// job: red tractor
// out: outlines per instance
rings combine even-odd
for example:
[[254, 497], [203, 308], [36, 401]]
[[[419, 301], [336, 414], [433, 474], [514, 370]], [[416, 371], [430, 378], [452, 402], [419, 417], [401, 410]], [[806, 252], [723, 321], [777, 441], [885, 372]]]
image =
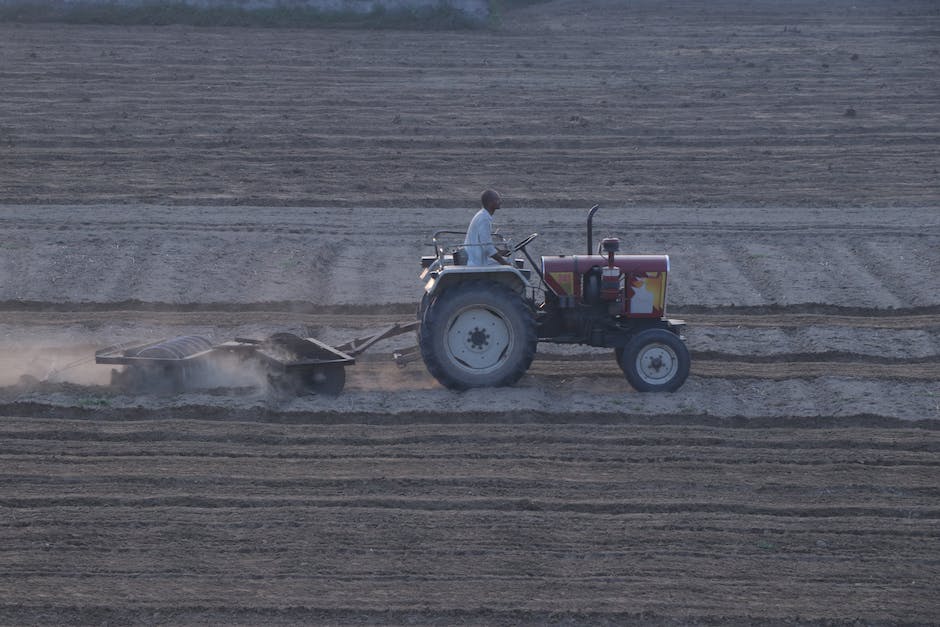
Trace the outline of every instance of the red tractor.
[[[676, 391], [689, 375], [690, 356], [681, 333], [684, 322], [665, 318], [665, 302], [669, 261], [668, 255], [619, 255], [619, 239], [605, 238], [594, 252], [592, 221], [599, 206], [593, 206], [587, 217], [587, 255], [543, 256], [537, 265], [525, 248], [539, 235], [533, 234], [505, 250], [524, 254], [532, 269], [526, 269], [524, 259], [514, 259], [513, 265], [466, 266], [467, 254], [463, 244], [444, 245], [445, 236], [461, 236], [463, 232], [441, 231], [434, 234], [435, 255], [422, 258], [424, 293], [418, 312], [420, 353], [430, 373], [444, 386], [454, 389], [510, 385], [518, 381], [531, 365], [539, 341], [613, 348], [616, 360], [631, 385], [640, 392]], [[540, 282], [533, 285], [531, 277], [533, 269]]]

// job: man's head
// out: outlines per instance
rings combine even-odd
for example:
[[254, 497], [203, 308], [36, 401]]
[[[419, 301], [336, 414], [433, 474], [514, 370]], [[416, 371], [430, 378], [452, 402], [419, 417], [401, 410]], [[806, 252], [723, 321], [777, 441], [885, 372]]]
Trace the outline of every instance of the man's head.
[[481, 201], [482, 207], [488, 211], [492, 215], [501, 205], [501, 198], [499, 193], [492, 189], [486, 189], [481, 196]]

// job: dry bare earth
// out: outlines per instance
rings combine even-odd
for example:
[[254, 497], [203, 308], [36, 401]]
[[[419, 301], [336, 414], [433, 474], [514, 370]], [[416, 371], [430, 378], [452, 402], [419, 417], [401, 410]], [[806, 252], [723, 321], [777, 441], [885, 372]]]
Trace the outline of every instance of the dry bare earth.
[[[939, 553], [940, 235], [931, 171], [936, 169], [936, 7], [933, 3], [850, 4], [705, 3], [641, 4], [635, 21], [619, 21], [628, 3], [605, 3], [619, 18], [599, 21], [579, 3], [558, 2], [510, 16], [499, 33], [425, 34], [2, 26], [2, 200], [0, 220], [0, 623], [200, 622], [632, 623], [937, 623]], [[542, 349], [531, 373], [513, 388], [454, 394], [437, 386], [418, 364], [399, 371], [386, 358], [409, 337], [379, 346], [375, 357], [351, 368], [348, 391], [338, 398], [278, 399], [251, 385], [168, 396], [127, 396], [104, 386], [108, 369], [86, 364], [92, 349], [112, 342], [193, 333], [226, 337], [306, 330], [335, 343], [411, 316], [420, 287], [414, 276], [430, 230], [465, 226], [469, 209], [362, 209], [356, 207], [467, 204], [486, 181], [511, 189], [500, 224], [517, 237], [537, 230], [536, 255], [583, 249], [583, 210], [519, 208], [607, 201], [597, 234], [619, 234], [627, 251], [668, 252], [674, 264], [669, 302], [689, 322], [694, 374], [678, 394], [633, 394], [605, 352]], [[312, 205], [304, 208], [184, 206], [219, 202]], [[605, 169], [619, 169], [636, 180], [598, 184]], [[51, 380], [32, 388], [12, 385], [25, 373]], [[114, 201], [177, 203], [178, 207], [101, 204]], [[872, 106], [845, 103], [854, 93]]]
[[[418, 364], [398, 371], [386, 353], [409, 338], [379, 346], [376, 357], [350, 369], [349, 390], [338, 398], [276, 399], [254, 386], [179, 394], [126, 396], [103, 386], [108, 369], [86, 363], [94, 348], [116, 341], [192, 333], [229, 337], [290, 329], [338, 342], [411, 316], [424, 225], [463, 221], [465, 212], [436, 210], [303, 210], [13, 207], [4, 209], [2, 344], [0, 530], [0, 618], [7, 622], [211, 622], [626, 623], [888, 621], [935, 622], [940, 612], [931, 595], [938, 578], [938, 378], [937, 227], [928, 211], [897, 212], [890, 231], [878, 227], [883, 211], [856, 211], [851, 229], [837, 228], [832, 213], [714, 210], [690, 217], [678, 210], [606, 210], [605, 228], [624, 234], [631, 250], [675, 250], [672, 301], [686, 309], [696, 366], [690, 381], [675, 395], [633, 394], [607, 354], [545, 350], [518, 387], [455, 394], [437, 386]], [[503, 222], [512, 233], [539, 221], [549, 225], [539, 250], [581, 249], [581, 211], [509, 209]], [[83, 357], [87, 361], [34, 388], [10, 387], [24, 371], [40, 377]], [[845, 252], [857, 246], [880, 251], [885, 267]], [[896, 255], [918, 255], [905, 274]]]
[[330, 426], [179, 420], [127, 421], [6, 418], [1, 425], [4, 481], [0, 490], [4, 622], [268, 622], [519, 623], [737, 623], [791, 621], [936, 622], [938, 432], [916, 428], [865, 428], [847, 424], [801, 429], [589, 424]]
[[721, 206], [935, 206], [937, 197], [940, 84], [940, 7], [932, 0], [885, 2], [828, 1], [677, 1], [566, 0], [536, 6], [508, 15], [498, 31], [450, 33], [164, 28], [128, 28], [0, 25], [0, 198], [3, 202], [415, 206], [465, 206], [489, 183], [505, 190], [516, 205], [531, 206], [614, 204]]

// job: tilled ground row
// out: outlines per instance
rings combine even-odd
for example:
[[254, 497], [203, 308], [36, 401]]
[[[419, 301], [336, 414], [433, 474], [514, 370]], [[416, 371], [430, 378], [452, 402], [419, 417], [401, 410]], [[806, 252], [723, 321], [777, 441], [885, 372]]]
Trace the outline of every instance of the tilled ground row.
[[[814, 621], [850, 616], [875, 621], [898, 616], [929, 622], [936, 609], [926, 602], [936, 567], [937, 520], [938, 432], [915, 427], [779, 427], [498, 424], [481, 431], [477, 425], [273, 425], [192, 420], [117, 423], [7, 416], [0, 424], [0, 553], [6, 581], [18, 581], [19, 598], [0, 607], [0, 617], [39, 622], [50, 616], [122, 616], [141, 621], [200, 616], [226, 621], [371, 618], [408, 616], [432, 604], [417, 622], [566, 619], [570, 622], [640, 620], [640, 607], [649, 620], [696, 621], [799, 618]], [[785, 591], [769, 608], [762, 597], [768, 590]], [[663, 596], [682, 595], [684, 605], [663, 602]], [[89, 603], [50, 603], [61, 596]], [[732, 610], [717, 589], [737, 599]]]
[[338, 397], [285, 397], [270, 388], [266, 377], [252, 369], [221, 365], [206, 388], [193, 387], [179, 394], [111, 387], [111, 367], [93, 364], [94, 351], [108, 345], [198, 334], [217, 342], [239, 337], [263, 338], [275, 331], [288, 331], [336, 345], [380, 331], [389, 321], [408, 322], [411, 317], [364, 311], [309, 313], [276, 311], [142, 311], [115, 310], [11, 312], [0, 328], [7, 338], [0, 362], [0, 401], [14, 408], [28, 403], [53, 412], [71, 407], [75, 415], [152, 417], [162, 409], [180, 416], [204, 416], [229, 409], [232, 419], [315, 422], [354, 421], [367, 414], [370, 422], [423, 423], [437, 415], [448, 422], [468, 420], [496, 423], [517, 420], [520, 415], [555, 421], [633, 421], [645, 416], [657, 422], [692, 416], [702, 419], [791, 420], [856, 420], [863, 415], [885, 421], [940, 419], [936, 382], [940, 379], [940, 317], [936, 313], [859, 315], [798, 310], [794, 312], [689, 313], [685, 333], [692, 355], [691, 377], [679, 392], [667, 395], [640, 395], [631, 390], [610, 349], [540, 344], [532, 366], [516, 386], [499, 390], [458, 393], [444, 389], [419, 361], [400, 368], [393, 363], [391, 352], [415, 345], [413, 333], [382, 342], [347, 369], [345, 391]]

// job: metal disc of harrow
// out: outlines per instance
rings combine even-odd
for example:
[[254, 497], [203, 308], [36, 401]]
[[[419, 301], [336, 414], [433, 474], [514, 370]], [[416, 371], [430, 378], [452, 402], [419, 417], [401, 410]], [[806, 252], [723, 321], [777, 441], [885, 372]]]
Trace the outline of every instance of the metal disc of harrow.
[[325, 363], [307, 365], [277, 376], [269, 376], [269, 383], [279, 390], [290, 394], [317, 393], [334, 396], [341, 392], [345, 384], [345, 369], [342, 363], [334, 363], [339, 355], [332, 351], [291, 333], [282, 332], [271, 335], [267, 340], [265, 345], [268, 350], [289, 362], [303, 360], [321, 361]]
[[206, 338], [201, 336], [180, 336], [145, 348], [136, 354], [137, 357], [172, 359], [183, 359], [207, 350], [212, 348], [212, 342]]
[[[181, 336], [146, 347], [135, 355], [140, 358], [168, 360], [160, 366], [146, 365], [141, 382], [144, 386], [151, 386], [157, 389], [181, 389], [189, 387], [197, 387], [199, 382], [207, 373], [207, 363], [201, 360], [193, 360], [187, 359], [214, 347], [209, 339], [201, 336]], [[164, 379], [158, 382], [157, 378]]]
[[323, 355], [317, 346], [292, 333], [281, 332], [270, 335], [266, 342], [266, 346], [271, 349], [285, 353], [293, 359], [315, 358]]

